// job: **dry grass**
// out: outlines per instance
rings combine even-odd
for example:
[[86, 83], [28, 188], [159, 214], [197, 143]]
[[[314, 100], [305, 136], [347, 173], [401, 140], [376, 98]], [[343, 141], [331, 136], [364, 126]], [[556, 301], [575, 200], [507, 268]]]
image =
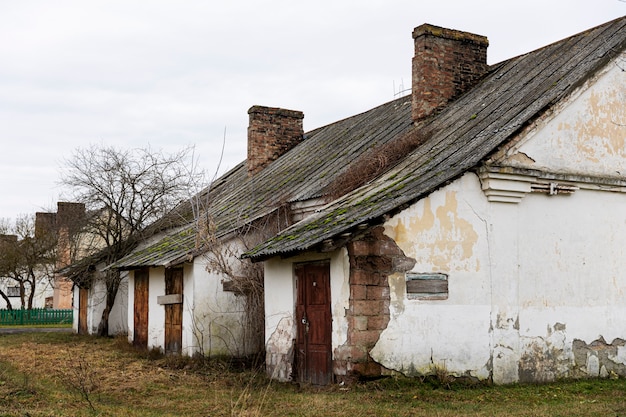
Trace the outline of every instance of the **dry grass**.
[[424, 380], [392, 378], [344, 387], [332, 386], [323, 389], [271, 382], [260, 372], [238, 369], [225, 361], [195, 361], [183, 358], [164, 358], [151, 352], [137, 352], [123, 341], [56, 333], [38, 333], [15, 335], [0, 335], [0, 416], [346, 416], [587, 416], [591, 415], [626, 416], [626, 382], [622, 380], [584, 381], [533, 386], [513, 386], [509, 387], [441, 385], [436, 378]]

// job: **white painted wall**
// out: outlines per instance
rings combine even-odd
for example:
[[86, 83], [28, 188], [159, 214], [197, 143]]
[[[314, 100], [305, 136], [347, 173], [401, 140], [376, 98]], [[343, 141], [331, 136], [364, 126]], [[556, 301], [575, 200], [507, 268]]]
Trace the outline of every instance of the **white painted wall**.
[[164, 325], [165, 321], [165, 310], [164, 306], [157, 303], [157, 297], [165, 294], [165, 270], [162, 266], [158, 268], [149, 268], [148, 300], [148, 339], [147, 343], [149, 349], [156, 348], [163, 350], [165, 341]]
[[[243, 321], [244, 310], [243, 297], [223, 291], [222, 281], [225, 277], [207, 270], [207, 256], [199, 256], [191, 263], [183, 264], [183, 306], [182, 353], [190, 356], [199, 353], [209, 356], [229, 355], [238, 356], [254, 353], [246, 343]], [[165, 334], [165, 306], [157, 303], [157, 297], [165, 294], [165, 267], [149, 268], [148, 347], [164, 350]], [[127, 308], [128, 338], [131, 343], [134, 335], [134, 273], [130, 272], [128, 290], [129, 302]]]
[[623, 67], [624, 54], [617, 62], [612, 62], [594, 77], [589, 80], [566, 100], [556, 105], [554, 109], [538, 120], [510, 147], [506, 147], [493, 158], [512, 166], [536, 169], [559, 173], [574, 173], [596, 176], [624, 177], [626, 173], [626, 89]]
[[454, 183], [432, 194], [388, 221], [385, 225], [385, 233], [394, 240], [407, 256], [416, 260], [413, 272], [436, 272], [449, 274], [449, 296], [447, 300], [435, 300], [431, 301], [407, 299], [404, 273], [389, 276], [390, 292], [390, 321], [371, 354], [375, 360], [387, 367], [410, 375], [428, 373], [433, 366], [445, 367], [451, 370], [460, 370], [481, 378], [488, 378], [490, 370], [491, 352], [490, 316], [492, 300], [490, 277], [490, 243], [488, 239], [488, 226], [483, 219], [487, 218], [488, 203], [481, 190], [478, 178], [472, 174], [463, 177]]
[[[112, 336], [128, 333], [128, 303], [129, 273], [126, 271], [121, 271], [121, 282], [112, 310], [109, 315], [109, 335]], [[87, 314], [87, 329], [89, 334], [97, 334], [97, 332], [106, 303], [106, 290], [105, 283], [101, 280], [94, 280], [88, 293]], [[73, 286], [73, 326], [74, 332], [78, 332], [79, 308], [79, 287]]]
[[[616, 338], [626, 339], [626, 260], [622, 254], [626, 243], [626, 194], [578, 189], [573, 195], [528, 194], [519, 204], [489, 203], [480, 188], [480, 182], [474, 174], [466, 175], [387, 221], [385, 229], [407, 255], [416, 259], [415, 272], [443, 272], [449, 274], [449, 299], [435, 301], [409, 300], [406, 296], [403, 276], [390, 276], [391, 320], [371, 354], [373, 358], [388, 368], [407, 373], [428, 373], [434, 366], [445, 367], [450, 373], [485, 378], [492, 372], [494, 382], [509, 383], [530, 378], [547, 380], [587, 373], [574, 368], [573, 341], [578, 338], [588, 344], [602, 337], [609, 343]], [[615, 358], [616, 363], [626, 365], [624, 358]]]
[[246, 343], [244, 297], [233, 293], [223, 291], [222, 281], [227, 278], [218, 273], [207, 270], [207, 255], [194, 259], [194, 266], [188, 278], [193, 284], [193, 297], [186, 303], [185, 308], [188, 313], [189, 323], [187, 337], [190, 349], [189, 353], [200, 351], [209, 356], [229, 355], [236, 356], [241, 356], [252, 353], [251, 348]]

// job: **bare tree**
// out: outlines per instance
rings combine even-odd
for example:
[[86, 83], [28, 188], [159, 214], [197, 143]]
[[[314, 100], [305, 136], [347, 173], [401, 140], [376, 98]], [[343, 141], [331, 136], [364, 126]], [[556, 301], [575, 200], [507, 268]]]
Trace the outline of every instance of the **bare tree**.
[[[54, 275], [57, 253], [57, 239], [56, 232], [53, 228], [48, 229], [36, 230], [34, 216], [25, 216], [17, 217], [14, 227], [7, 227], [6, 222], [3, 226], [3, 233], [0, 242], [0, 276], [6, 283], [16, 285], [19, 289], [21, 308], [32, 309], [37, 286], [51, 282]], [[6, 293], [0, 291], [0, 296], [6, 301], [8, 310], [13, 307]]]
[[[87, 148], [76, 150], [71, 158], [66, 161], [66, 167], [62, 175], [62, 184], [72, 188], [74, 201], [83, 202], [87, 209], [87, 232], [99, 237], [90, 252], [99, 252], [104, 254], [104, 262], [109, 265], [124, 257], [147, 232], [146, 227], [160, 219], [179, 202], [190, 195], [190, 190], [198, 178], [194, 174], [193, 148], [189, 147], [173, 154], [157, 152], [149, 148], [126, 150], [105, 146], [92, 146]], [[107, 269], [102, 276], [106, 287], [105, 306], [98, 330], [98, 334], [107, 336], [109, 316], [121, 283], [121, 276], [117, 269]]]

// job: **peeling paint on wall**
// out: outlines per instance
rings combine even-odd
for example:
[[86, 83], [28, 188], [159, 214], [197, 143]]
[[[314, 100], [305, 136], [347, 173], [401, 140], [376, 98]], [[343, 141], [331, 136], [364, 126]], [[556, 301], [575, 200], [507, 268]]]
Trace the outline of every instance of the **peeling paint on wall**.
[[556, 172], [572, 172], [590, 174], [601, 176], [626, 176], [626, 85], [623, 71], [614, 65], [608, 65], [607, 70], [592, 78], [569, 98], [538, 119], [505, 149], [497, 153], [492, 160], [511, 166], [535, 169], [543, 169], [548, 168]]
[[577, 339], [574, 340], [572, 346], [575, 364], [574, 376], [599, 377], [604, 378], [622, 376], [626, 375], [626, 341], [620, 338], [616, 338], [609, 345], [602, 336], [600, 338], [588, 344], [581, 340]]
[[570, 122], [564, 122], [558, 125], [559, 131], [565, 131], [570, 134], [574, 133], [576, 140], [576, 146], [582, 157], [597, 162], [608, 156], [626, 157], [626, 128], [619, 121], [626, 121], [626, 107], [622, 95], [618, 90], [605, 91], [607, 92], [591, 91], [587, 101], [587, 111], [584, 117], [580, 117]]
[[522, 352], [519, 363], [519, 382], [547, 382], [568, 376], [574, 360], [571, 345], [567, 342], [566, 325], [561, 323], [556, 323], [555, 325], [547, 328], [547, 333], [545, 337], [533, 337], [521, 338], [522, 346]]
[[283, 317], [279, 322], [275, 330], [268, 339], [266, 346], [266, 367], [268, 375], [272, 378], [281, 381], [286, 381], [291, 380], [293, 362], [294, 358], [294, 340], [295, 334], [293, 317]]
[[478, 235], [472, 224], [459, 213], [459, 205], [456, 191], [447, 191], [442, 204], [433, 208], [434, 200], [429, 196], [416, 205], [414, 216], [399, 218], [397, 223], [387, 232], [397, 243], [400, 247], [405, 248], [408, 256], [418, 259], [429, 259], [434, 271], [447, 272], [453, 270], [479, 270], [479, 262], [473, 258], [474, 252], [474, 246], [478, 240]]

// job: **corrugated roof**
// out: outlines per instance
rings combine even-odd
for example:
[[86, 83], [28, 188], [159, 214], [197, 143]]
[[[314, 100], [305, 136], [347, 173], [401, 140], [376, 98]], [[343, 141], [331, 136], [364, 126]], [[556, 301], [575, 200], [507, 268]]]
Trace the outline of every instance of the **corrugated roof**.
[[561, 41], [494, 66], [480, 84], [455, 101], [425, 125], [433, 134], [426, 142], [414, 151], [403, 161], [379, 179], [342, 197], [312, 216], [292, 226], [244, 255], [255, 260], [262, 260], [277, 255], [288, 256], [300, 251], [309, 250], [362, 224], [378, 220], [384, 215], [424, 197], [472, 168], [536, 117], [565, 97], [625, 49], [626, 43], [626, 16]]

